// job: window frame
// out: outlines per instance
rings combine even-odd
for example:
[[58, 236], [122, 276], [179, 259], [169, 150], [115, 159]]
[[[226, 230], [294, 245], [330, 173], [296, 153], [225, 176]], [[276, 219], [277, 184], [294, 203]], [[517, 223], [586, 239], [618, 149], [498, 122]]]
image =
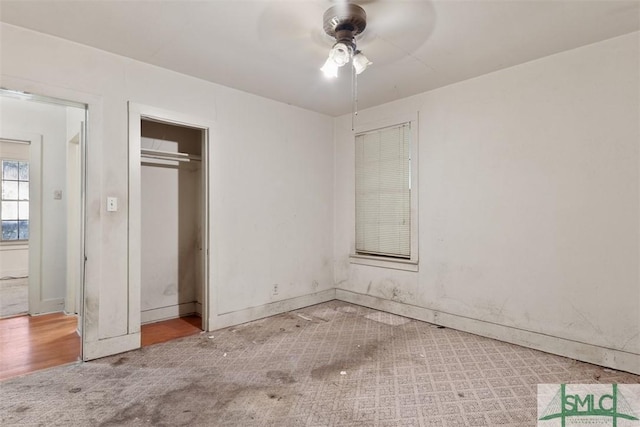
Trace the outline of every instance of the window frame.
[[[4, 199], [0, 193], [0, 203], [7, 201], [8, 202], [27, 202], [30, 208], [31, 190], [31, 162], [27, 159], [21, 159], [6, 157], [0, 157], [0, 187], [4, 187], [4, 181], [8, 181], [20, 183], [21, 182], [26, 182], [29, 188], [29, 198], [25, 200], [21, 199], [19, 195], [17, 199]], [[4, 177], [2, 164], [4, 161], [22, 163], [27, 163], [29, 170], [29, 175], [28, 180], [23, 180], [18, 176], [18, 180], [6, 179]], [[9, 239], [7, 240], [3, 239], [0, 233], [0, 245], [28, 245], [29, 241], [29, 238], [23, 239]], [[27, 220], [28, 234], [31, 235], [31, 223], [30, 212]], [[19, 229], [20, 217], [16, 220]], [[2, 213], [2, 208], [0, 205], [0, 216]], [[14, 141], [6, 141], [10, 143]], [[2, 221], [0, 218], [0, 226]], [[19, 230], [18, 231], [18, 238], [19, 236]], [[19, 215], [19, 209], [18, 211], [18, 217]], [[6, 221], [12, 221], [11, 219]]]
[[[419, 143], [418, 112], [411, 114], [399, 115], [371, 122], [357, 127], [354, 132], [352, 141], [354, 154], [353, 163], [353, 168], [354, 185], [352, 190], [353, 198], [353, 227], [352, 240], [349, 258], [350, 264], [355, 264], [386, 268], [410, 271], [418, 271], [419, 266], [418, 239], [418, 199], [419, 195], [418, 182], [418, 149]], [[355, 161], [356, 139], [357, 135], [395, 126], [399, 126], [406, 123], [410, 123], [410, 139], [409, 143], [410, 161], [410, 248], [410, 258], [406, 259], [390, 256], [367, 254], [360, 254], [356, 252], [356, 223], [357, 219], [355, 213], [356, 200], [355, 187]]]

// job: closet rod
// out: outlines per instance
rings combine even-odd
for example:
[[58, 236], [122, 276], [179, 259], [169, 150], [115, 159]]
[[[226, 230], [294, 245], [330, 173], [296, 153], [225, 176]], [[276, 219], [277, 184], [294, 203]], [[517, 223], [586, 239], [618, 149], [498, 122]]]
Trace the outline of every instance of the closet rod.
[[201, 161], [201, 156], [184, 153], [163, 151], [159, 150], [141, 148], [141, 157], [157, 159], [170, 160], [189, 162], [190, 161]]

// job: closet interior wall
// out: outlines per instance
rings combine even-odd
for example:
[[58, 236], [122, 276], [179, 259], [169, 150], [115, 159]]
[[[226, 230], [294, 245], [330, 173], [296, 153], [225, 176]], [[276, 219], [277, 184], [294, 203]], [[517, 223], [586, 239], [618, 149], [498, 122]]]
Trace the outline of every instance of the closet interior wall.
[[[149, 323], [194, 314], [202, 314], [203, 286], [202, 267], [203, 260], [201, 236], [203, 207], [201, 199], [202, 177], [201, 156], [203, 136], [201, 130], [146, 120], [141, 121], [141, 299], [141, 323]], [[180, 153], [163, 159], [163, 152]], [[179, 161], [170, 157], [184, 157]]]

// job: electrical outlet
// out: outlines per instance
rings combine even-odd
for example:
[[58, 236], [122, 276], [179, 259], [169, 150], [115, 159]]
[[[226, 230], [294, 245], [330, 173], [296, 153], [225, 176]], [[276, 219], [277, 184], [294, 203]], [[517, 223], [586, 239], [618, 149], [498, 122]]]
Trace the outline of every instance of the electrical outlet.
[[62, 190], [54, 190], [53, 195], [54, 200], [61, 200], [62, 198]]
[[107, 211], [110, 212], [116, 212], [118, 209], [118, 201], [117, 197], [107, 197]]
[[273, 286], [272, 295], [276, 296], [277, 294], [278, 296], [278, 284], [274, 284]]

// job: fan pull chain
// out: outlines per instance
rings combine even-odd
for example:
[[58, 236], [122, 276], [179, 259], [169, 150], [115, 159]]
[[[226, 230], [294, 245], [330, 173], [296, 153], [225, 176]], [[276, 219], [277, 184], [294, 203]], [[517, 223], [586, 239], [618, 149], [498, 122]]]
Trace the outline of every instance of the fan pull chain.
[[355, 131], [355, 120], [358, 113], [358, 109], [357, 86], [357, 75], [355, 67], [350, 67], [352, 70], [352, 131]]

